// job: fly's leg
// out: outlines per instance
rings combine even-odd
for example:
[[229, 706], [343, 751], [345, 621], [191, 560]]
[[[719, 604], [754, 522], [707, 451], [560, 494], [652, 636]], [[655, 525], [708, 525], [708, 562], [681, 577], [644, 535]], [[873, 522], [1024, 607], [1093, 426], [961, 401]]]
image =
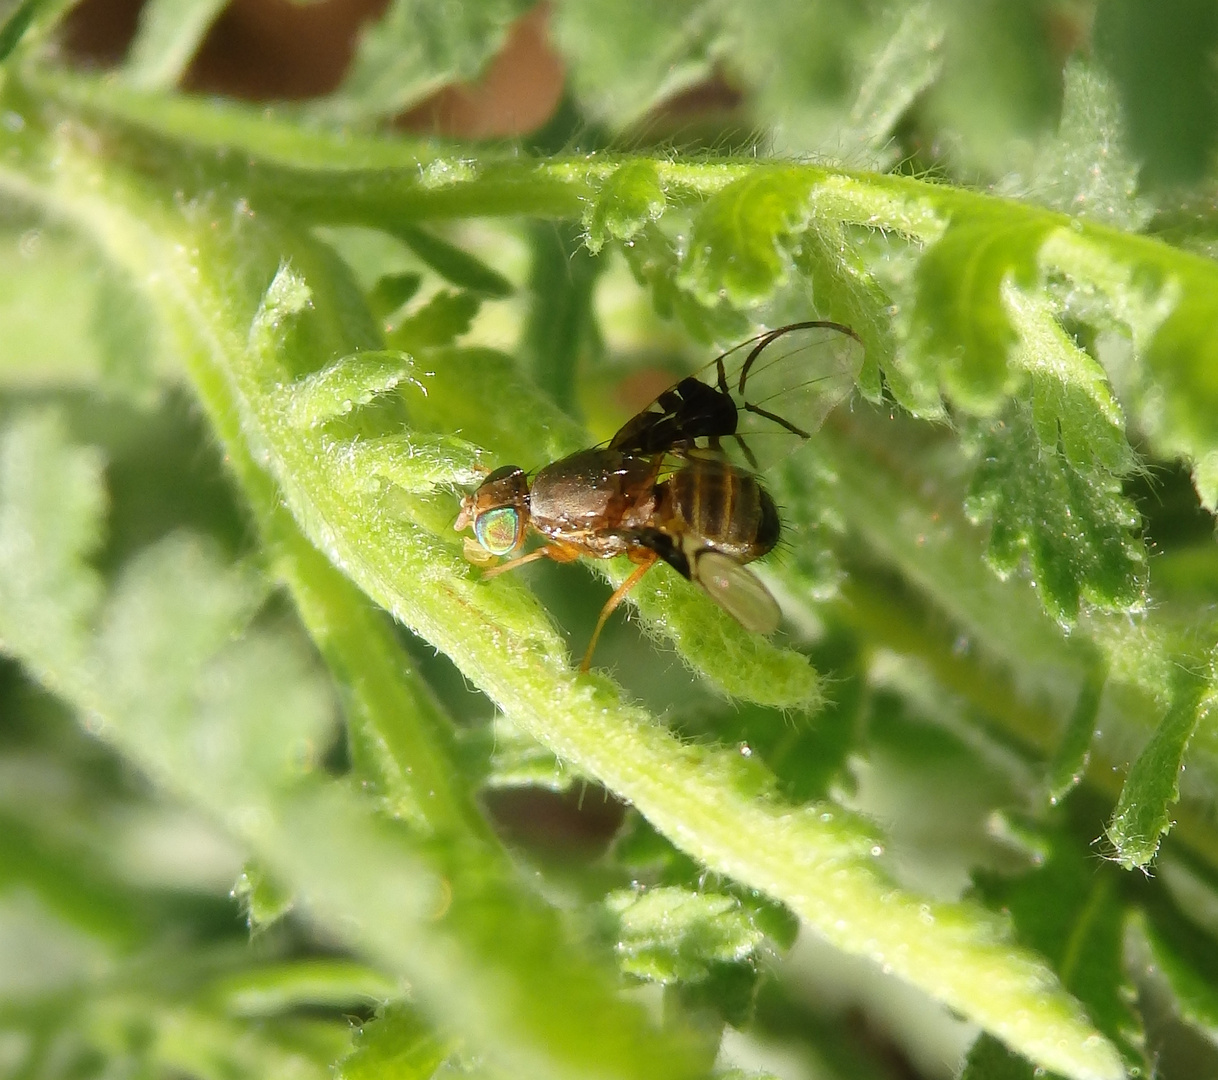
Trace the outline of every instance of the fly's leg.
[[631, 550], [628, 554], [630, 559], [638, 564], [634, 570], [613, 593], [602, 609], [587, 649], [580, 666], [581, 673], [589, 672], [592, 655], [602, 630], [609, 616], [655, 563], [659, 556], [647, 547], [640, 547]]
[[572, 562], [580, 556], [581, 550], [575, 546], [558, 542], [554, 542], [544, 547], [495, 566], [485, 571], [483, 575], [483, 579], [489, 579], [528, 563], [544, 558], [560, 563]]

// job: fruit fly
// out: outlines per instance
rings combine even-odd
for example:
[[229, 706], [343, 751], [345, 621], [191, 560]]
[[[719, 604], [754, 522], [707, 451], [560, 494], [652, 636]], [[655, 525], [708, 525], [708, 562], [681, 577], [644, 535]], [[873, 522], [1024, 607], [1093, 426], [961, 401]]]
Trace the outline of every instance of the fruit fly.
[[[580, 669], [586, 672], [605, 620], [656, 562], [662, 560], [695, 583], [747, 629], [766, 634], [777, 628], [781, 610], [763, 583], [745, 565], [772, 550], [782, 531], [777, 507], [757, 475], [807, 440], [834, 407], [851, 392], [864, 355], [861, 341], [851, 328], [825, 320], [790, 324], [754, 337], [717, 357], [699, 373], [680, 380], [622, 426], [606, 445], [584, 450], [545, 466], [531, 478], [517, 465], [496, 469], [464, 500], [454, 526], [459, 532], [472, 526], [474, 536], [465, 538], [466, 557], [488, 568], [487, 578], [543, 557], [559, 562], [626, 555], [636, 566], [603, 606]], [[531, 528], [543, 537], [543, 547], [518, 555]], [[494, 566], [495, 559], [516, 556]]]

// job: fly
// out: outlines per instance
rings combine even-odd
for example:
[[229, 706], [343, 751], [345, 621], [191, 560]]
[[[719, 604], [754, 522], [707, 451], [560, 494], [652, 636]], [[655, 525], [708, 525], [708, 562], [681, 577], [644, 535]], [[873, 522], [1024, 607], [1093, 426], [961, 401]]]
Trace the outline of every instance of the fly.
[[[863, 357], [863, 343], [850, 327], [827, 321], [798, 322], [758, 335], [723, 353], [697, 374], [682, 379], [624, 424], [606, 445], [581, 451], [542, 468], [531, 480], [518, 465], [492, 471], [474, 492], [464, 497], [454, 528], [474, 530], [464, 543], [467, 559], [488, 567], [487, 578], [541, 558], [567, 563], [581, 556], [605, 559], [625, 554], [636, 566], [603, 606], [580, 669], [587, 672], [597, 640], [608, 617], [657, 561], [663, 560], [702, 589], [748, 630], [768, 634], [777, 628], [781, 610], [769, 591], [746, 565], [775, 547], [782, 532], [777, 507], [757, 475], [806, 441], [853, 388]], [[543, 546], [527, 554], [517, 555], [531, 529], [543, 537]]]

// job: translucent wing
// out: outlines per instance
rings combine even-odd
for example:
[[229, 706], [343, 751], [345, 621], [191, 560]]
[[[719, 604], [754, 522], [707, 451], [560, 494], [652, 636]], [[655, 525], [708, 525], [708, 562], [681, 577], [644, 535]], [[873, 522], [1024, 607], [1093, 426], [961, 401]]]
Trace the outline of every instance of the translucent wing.
[[670, 452], [683, 456], [695, 451], [725, 452], [756, 472], [763, 470], [794, 450], [820, 426], [830, 411], [850, 394], [863, 361], [863, 343], [851, 329], [838, 323], [815, 321], [788, 325], [755, 337], [719, 356], [698, 374], [681, 380], [625, 424], [612, 439], [609, 446], [625, 453], [646, 454]]
[[707, 548], [698, 552], [691, 565], [691, 575], [713, 599], [747, 629], [757, 633], [768, 634], [777, 629], [782, 615], [778, 604], [760, 579], [742, 564], [731, 557], [713, 549]]

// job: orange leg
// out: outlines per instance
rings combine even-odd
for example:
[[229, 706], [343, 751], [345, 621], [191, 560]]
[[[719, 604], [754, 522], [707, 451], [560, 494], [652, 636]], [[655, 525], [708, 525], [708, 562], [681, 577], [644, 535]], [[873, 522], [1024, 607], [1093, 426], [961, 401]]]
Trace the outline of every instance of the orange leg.
[[547, 549], [543, 548], [503, 563], [498, 564], [487, 569], [483, 572], [483, 579], [490, 579], [507, 571], [537, 560], [546, 557]]
[[544, 558], [548, 558], [559, 563], [571, 562], [578, 558], [581, 553], [580, 549], [567, 544], [555, 542], [527, 554], [489, 568], [483, 574], [483, 579], [489, 579], [528, 563]]
[[658, 558], [656, 553], [645, 547], [630, 552], [631, 559], [639, 564], [613, 593], [602, 609], [586, 652], [580, 666], [581, 673], [589, 672], [592, 655], [602, 630], [608, 618], [620, 603], [639, 582], [648, 570], [654, 565]]

